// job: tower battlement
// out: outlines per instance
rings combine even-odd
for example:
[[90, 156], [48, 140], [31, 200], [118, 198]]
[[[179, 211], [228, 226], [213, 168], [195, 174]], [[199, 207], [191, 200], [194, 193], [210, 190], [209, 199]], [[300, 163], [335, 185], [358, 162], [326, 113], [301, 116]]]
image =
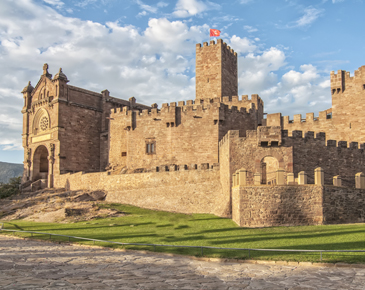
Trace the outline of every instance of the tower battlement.
[[199, 43], [200, 44], [196, 44], [196, 49], [198, 52], [198, 49], [204, 49], [206, 47], [218, 46], [222, 46], [224, 48], [228, 51], [235, 56], [237, 56], [237, 54], [227, 43], [223, 42], [223, 40], [222, 39], [218, 39], [216, 44], [214, 40], [211, 40], [208, 46], [208, 42], [204, 42], [203, 45], [203, 46]]
[[355, 75], [351, 77], [349, 72], [342, 70], [338, 70], [336, 75], [334, 71], [331, 71], [330, 77], [331, 79], [331, 91], [332, 95], [337, 93], [343, 93], [348, 87], [357, 90], [365, 90], [365, 66], [361, 66], [358, 70], [355, 70], [354, 74]]

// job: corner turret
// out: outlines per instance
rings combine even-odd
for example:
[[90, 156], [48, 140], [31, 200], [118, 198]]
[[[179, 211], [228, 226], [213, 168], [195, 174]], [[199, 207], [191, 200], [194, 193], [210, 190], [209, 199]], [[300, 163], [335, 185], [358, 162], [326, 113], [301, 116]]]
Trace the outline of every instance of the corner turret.
[[21, 93], [23, 94], [24, 102], [24, 106], [22, 111], [22, 113], [25, 113], [23, 110], [27, 110], [30, 106], [31, 102], [31, 94], [34, 89], [33, 85], [32, 87], [30, 80], [27, 85], [28, 86], [25, 86]]

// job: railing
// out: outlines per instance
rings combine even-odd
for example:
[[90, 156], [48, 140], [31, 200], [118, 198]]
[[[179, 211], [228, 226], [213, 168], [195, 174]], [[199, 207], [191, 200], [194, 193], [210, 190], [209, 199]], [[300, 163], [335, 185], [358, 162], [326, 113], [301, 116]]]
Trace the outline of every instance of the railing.
[[322, 253], [332, 252], [350, 253], [361, 252], [365, 252], [365, 250], [312, 250], [290, 249], [266, 249], [244, 248], [225, 248], [221, 247], [201, 246], [174, 245], [159, 244], [139, 243], [131, 243], [119, 242], [104, 240], [94, 239], [81, 237], [64, 235], [31, 231], [26, 231], [3, 229], [4, 223], [1, 223], [0, 231], [27, 233], [31, 233], [31, 237], [34, 234], [49, 235], [50, 239], [54, 236], [64, 237], [68, 238], [69, 242], [72, 240], [70, 239], [92, 241], [95, 245], [95, 242], [100, 242], [121, 245], [149, 246], [153, 246], [155, 252], [157, 247], [166, 247], [189, 248], [194, 248], [201, 249], [201, 254], [203, 257], [203, 249], [233, 250], [244, 251], [248, 251], [248, 257], [249, 259], [252, 251], [275, 252], [311, 252], [320, 253], [320, 261], [322, 261]]

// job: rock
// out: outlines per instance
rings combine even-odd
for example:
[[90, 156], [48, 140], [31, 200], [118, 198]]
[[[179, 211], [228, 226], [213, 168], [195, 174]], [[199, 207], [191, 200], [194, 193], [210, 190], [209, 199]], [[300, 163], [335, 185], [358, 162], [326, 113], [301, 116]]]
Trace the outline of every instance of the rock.
[[80, 216], [84, 214], [85, 213], [85, 209], [75, 208], [66, 208], [65, 211], [65, 215], [66, 217], [75, 216]]
[[90, 197], [91, 196], [95, 201], [100, 201], [105, 199], [106, 195], [106, 193], [102, 191], [95, 191], [88, 193]]
[[82, 193], [84, 194], [81, 194], [75, 197], [74, 200], [74, 201], [78, 202], [87, 201], [95, 201], [95, 199], [87, 193]]

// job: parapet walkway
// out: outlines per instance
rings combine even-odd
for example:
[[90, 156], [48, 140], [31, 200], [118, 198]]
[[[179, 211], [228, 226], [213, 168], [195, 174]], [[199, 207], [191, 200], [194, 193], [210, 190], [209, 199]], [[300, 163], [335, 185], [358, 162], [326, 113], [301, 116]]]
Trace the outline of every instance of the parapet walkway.
[[155, 253], [143, 253], [131, 251], [116, 251], [100, 248], [42, 242], [9, 237], [0, 235], [0, 289], [141, 289], [230, 289], [280, 289], [284, 290], [325, 289], [365, 289], [365, 268], [314, 267], [269, 265], [237, 263], [206, 262], [179, 256], [171, 256]]

